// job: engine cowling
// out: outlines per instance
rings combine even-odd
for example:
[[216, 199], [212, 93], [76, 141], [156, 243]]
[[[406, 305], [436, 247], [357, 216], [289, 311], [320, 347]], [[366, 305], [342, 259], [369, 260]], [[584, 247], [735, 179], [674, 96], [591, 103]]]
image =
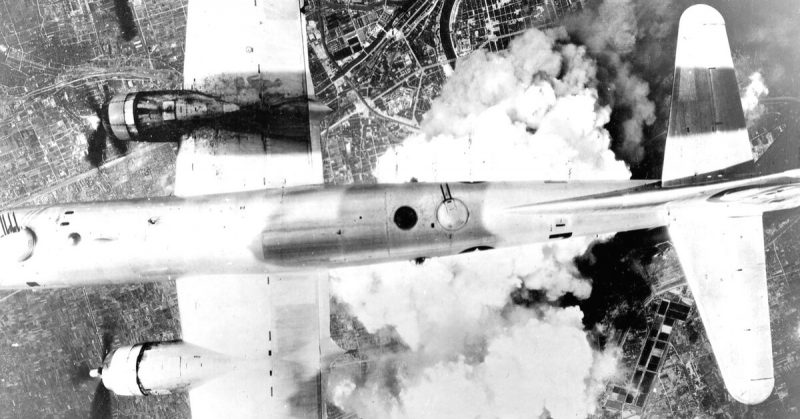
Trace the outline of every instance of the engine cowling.
[[144, 344], [139, 344], [131, 346], [125, 346], [115, 349], [107, 355], [99, 372], [105, 386], [116, 394], [123, 396], [141, 396], [149, 394], [145, 388], [141, 386], [138, 377], [138, 361], [144, 350]]
[[233, 369], [242, 367], [241, 362], [235, 362], [229, 357], [194, 345], [179, 341], [151, 342], [119, 347], [107, 355], [100, 369], [93, 371], [92, 375], [101, 377], [106, 388], [121, 396], [139, 396], [168, 394], [183, 390]]

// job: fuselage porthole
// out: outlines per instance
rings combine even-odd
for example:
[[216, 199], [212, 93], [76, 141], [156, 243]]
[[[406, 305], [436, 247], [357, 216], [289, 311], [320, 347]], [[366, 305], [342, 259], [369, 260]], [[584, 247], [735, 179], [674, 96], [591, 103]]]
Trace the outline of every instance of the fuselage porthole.
[[401, 206], [395, 211], [394, 216], [394, 222], [399, 229], [404, 230], [409, 230], [415, 226], [418, 220], [417, 212], [412, 208], [408, 206]]

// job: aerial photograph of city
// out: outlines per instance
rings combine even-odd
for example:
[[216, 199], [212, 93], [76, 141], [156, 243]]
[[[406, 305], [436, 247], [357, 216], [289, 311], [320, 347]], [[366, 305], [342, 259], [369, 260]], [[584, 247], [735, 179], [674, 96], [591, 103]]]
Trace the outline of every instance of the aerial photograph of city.
[[[496, 250], [487, 242], [373, 266], [333, 266], [329, 273], [330, 334], [337, 356], [325, 357], [311, 381], [322, 390], [314, 412], [292, 410], [299, 417], [356, 418], [800, 418], [800, 205], [794, 195], [800, 166], [800, 24], [800, 0], [258, 0], [253, 3], [296, 3], [303, 22], [309, 101], [303, 100], [302, 129], [316, 123], [318, 108], [322, 179], [328, 188], [438, 183], [452, 219], [420, 212], [418, 230], [442, 230], [451, 240], [459, 227], [474, 221], [455, 197], [467, 187], [495, 191], [493, 182], [543, 181], [547, 203], [513, 206], [504, 217], [524, 216], [549, 227], [541, 243]], [[113, 127], [112, 98], [151, 90], [170, 100], [170, 92], [192, 90], [184, 78], [189, 10], [205, 0], [0, 0], [0, 252], [15, 250], [11, 237], [27, 231], [10, 208], [46, 207], [64, 203], [175, 197], [181, 154], [193, 148], [178, 135], [127, 142]], [[95, 375], [112, 349], [142, 342], [177, 342], [185, 339], [175, 275], [115, 284], [53, 287], [12, 277], [10, 266], [31, 258], [31, 253], [0, 257], [0, 418], [199, 417], [187, 391], [151, 392], [135, 377], [146, 398], [115, 394]], [[694, 236], [646, 218], [646, 200], [673, 187], [709, 191], [728, 174], [709, 166], [717, 180], [690, 172], [692, 185], [671, 183], [668, 139], [693, 138], [690, 123], [674, 115], [687, 95], [716, 94], [706, 105], [715, 122], [696, 136], [712, 136], [728, 129], [718, 91], [726, 80], [736, 84], [734, 107], [741, 103], [739, 134], [750, 139], [744, 160], [751, 175], [765, 176], [751, 196], [747, 182], [706, 193], [709, 201], [772, 199], [768, 212], [731, 215], [757, 222], [749, 231], [703, 240], [719, 249], [704, 254], [700, 245], [685, 249], [677, 244], [730, 224], [694, 223]], [[772, 364], [774, 385], [769, 396], [754, 403], [732, 389], [713, 326], [728, 322], [728, 331], [758, 323], [758, 313], [713, 312], [691, 279], [706, 256], [743, 269], [766, 270], [767, 340], [759, 349]], [[730, 49], [718, 54], [733, 62], [735, 78], [713, 75], [731, 66], [678, 64], [683, 39], [703, 36], [678, 32], [684, 11], [699, 3], [707, 3], [719, 12]], [[170, 102], [179, 112], [240, 112], [227, 96], [186, 111]], [[683, 161], [723, 161], [731, 153], [708, 148], [681, 156]], [[415, 209], [402, 206], [391, 219], [402, 231], [418, 225]], [[621, 199], [612, 187], [594, 192], [581, 182], [599, 180], [633, 185]], [[732, 251], [738, 238], [764, 249], [753, 261], [741, 261], [743, 250]], [[696, 67], [710, 74], [704, 87], [682, 88]], [[731, 351], [761, 344], [738, 335], [724, 338]], [[271, 136], [292, 118], [291, 109], [265, 123]], [[734, 362], [745, 370], [750, 359], [734, 352]], [[400, 217], [406, 207], [414, 218], [406, 229]], [[675, 221], [688, 209], [664, 210]], [[590, 197], [606, 213], [587, 211]], [[147, 219], [153, 225], [170, 221], [167, 215]], [[574, 201], [578, 216], [561, 214]], [[323, 253], [328, 242], [302, 250]], [[572, 183], [586, 196], [565, 194]], [[264, 141], [264, 153], [281, 147]], [[71, 246], [82, 240], [73, 232]]]

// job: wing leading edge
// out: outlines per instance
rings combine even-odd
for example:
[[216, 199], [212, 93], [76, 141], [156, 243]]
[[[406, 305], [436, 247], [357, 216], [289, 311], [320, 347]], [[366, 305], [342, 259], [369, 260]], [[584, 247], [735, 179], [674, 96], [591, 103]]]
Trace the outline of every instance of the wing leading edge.
[[754, 404], [764, 401], [771, 394], [774, 384], [773, 360], [762, 220], [762, 214], [748, 215], [722, 214], [716, 205], [671, 209], [670, 234], [713, 350], [722, 376], [729, 393], [741, 403]]

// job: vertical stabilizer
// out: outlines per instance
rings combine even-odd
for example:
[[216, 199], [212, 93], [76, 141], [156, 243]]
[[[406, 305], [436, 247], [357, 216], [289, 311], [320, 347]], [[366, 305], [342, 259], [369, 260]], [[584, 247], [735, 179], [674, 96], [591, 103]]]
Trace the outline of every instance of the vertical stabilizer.
[[754, 161], [738, 91], [738, 87], [728, 42], [724, 18], [713, 8], [703, 4], [690, 7], [682, 15], [679, 26], [668, 134], [665, 150], [662, 177], [662, 184], [667, 187], [724, 180], [733, 171], [748, 170]]

